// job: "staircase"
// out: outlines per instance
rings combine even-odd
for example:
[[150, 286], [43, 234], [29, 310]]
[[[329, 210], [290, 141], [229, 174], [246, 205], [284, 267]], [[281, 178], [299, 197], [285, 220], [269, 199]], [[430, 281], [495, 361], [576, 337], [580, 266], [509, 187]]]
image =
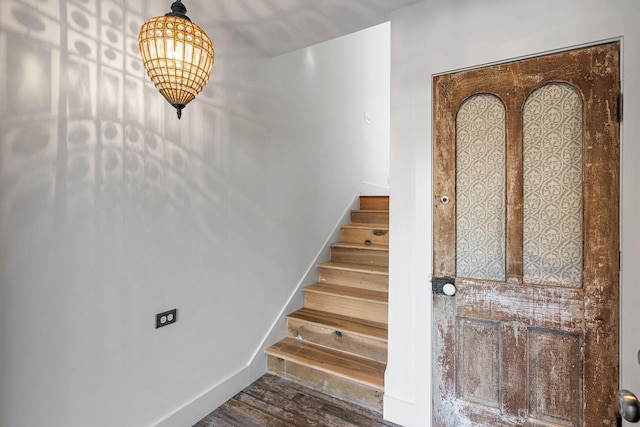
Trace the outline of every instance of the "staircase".
[[336, 397], [381, 412], [384, 387], [384, 374], [387, 357], [388, 277], [388, 244], [389, 196], [360, 196], [360, 210], [351, 212], [351, 224], [341, 227], [341, 242], [331, 246], [331, 260], [319, 266], [319, 282], [304, 288], [304, 307], [288, 316], [288, 336], [266, 350], [269, 372], [294, 381]]

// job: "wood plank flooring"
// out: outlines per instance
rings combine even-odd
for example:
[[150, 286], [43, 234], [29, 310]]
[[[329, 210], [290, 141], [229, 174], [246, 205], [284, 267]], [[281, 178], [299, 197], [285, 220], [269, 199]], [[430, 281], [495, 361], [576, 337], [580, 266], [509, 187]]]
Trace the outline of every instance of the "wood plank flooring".
[[401, 427], [383, 420], [381, 414], [335, 398], [284, 379], [268, 374], [259, 379], [199, 422], [194, 427], [344, 427]]

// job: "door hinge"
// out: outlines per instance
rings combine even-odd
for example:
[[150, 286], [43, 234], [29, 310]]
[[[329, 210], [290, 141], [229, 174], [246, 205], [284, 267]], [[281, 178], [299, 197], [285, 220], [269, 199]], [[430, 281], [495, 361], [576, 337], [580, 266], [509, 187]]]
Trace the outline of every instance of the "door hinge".
[[617, 110], [618, 121], [621, 122], [622, 122], [623, 118], [623, 94], [621, 93], [619, 93], [617, 103]]

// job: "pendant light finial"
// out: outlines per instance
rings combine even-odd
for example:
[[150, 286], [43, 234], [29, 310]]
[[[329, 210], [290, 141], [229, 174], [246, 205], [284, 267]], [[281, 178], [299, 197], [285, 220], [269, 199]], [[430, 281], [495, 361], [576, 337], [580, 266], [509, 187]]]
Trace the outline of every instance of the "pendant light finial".
[[176, 108], [177, 114], [178, 119], [180, 120], [182, 115], [182, 110], [184, 109], [185, 105], [181, 104], [174, 104], [173, 106]]
[[172, 16], [181, 17], [190, 21], [191, 21], [189, 17], [186, 14], [187, 10], [185, 5], [180, 1], [182, 0], [178, 0], [171, 4], [171, 12], [166, 13], [165, 16]]

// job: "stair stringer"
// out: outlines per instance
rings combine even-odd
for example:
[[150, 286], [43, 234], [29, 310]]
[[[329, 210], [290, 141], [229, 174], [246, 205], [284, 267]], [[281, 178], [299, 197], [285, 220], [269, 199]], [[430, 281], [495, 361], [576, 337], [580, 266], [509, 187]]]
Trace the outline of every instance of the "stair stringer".
[[254, 352], [247, 365], [249, 374], [252, 377], [258, 378], [267, 372], [267, 358], [265, 350], [272, 345], [286, 337], [287, 331], [287, 315], [303, 307], [303, 292], [305, 287], [313, 284], [318, 281], [318, 266], [324, 262], [328, 261], [331, 256], [331, 245], [335, 242], [340, 240], [342, 226], [350, 224], [350, 215], [352, 210], [358, 209], [360, 197], [362, 195], [362, 187], [354, 196], [350, 203], [345, 208], [342, 215], [338, 220], [334, 228], [318, 251], [316, 256], [307, 269], [304, 275], [298, 283], [283, 306], [259, 345]]

